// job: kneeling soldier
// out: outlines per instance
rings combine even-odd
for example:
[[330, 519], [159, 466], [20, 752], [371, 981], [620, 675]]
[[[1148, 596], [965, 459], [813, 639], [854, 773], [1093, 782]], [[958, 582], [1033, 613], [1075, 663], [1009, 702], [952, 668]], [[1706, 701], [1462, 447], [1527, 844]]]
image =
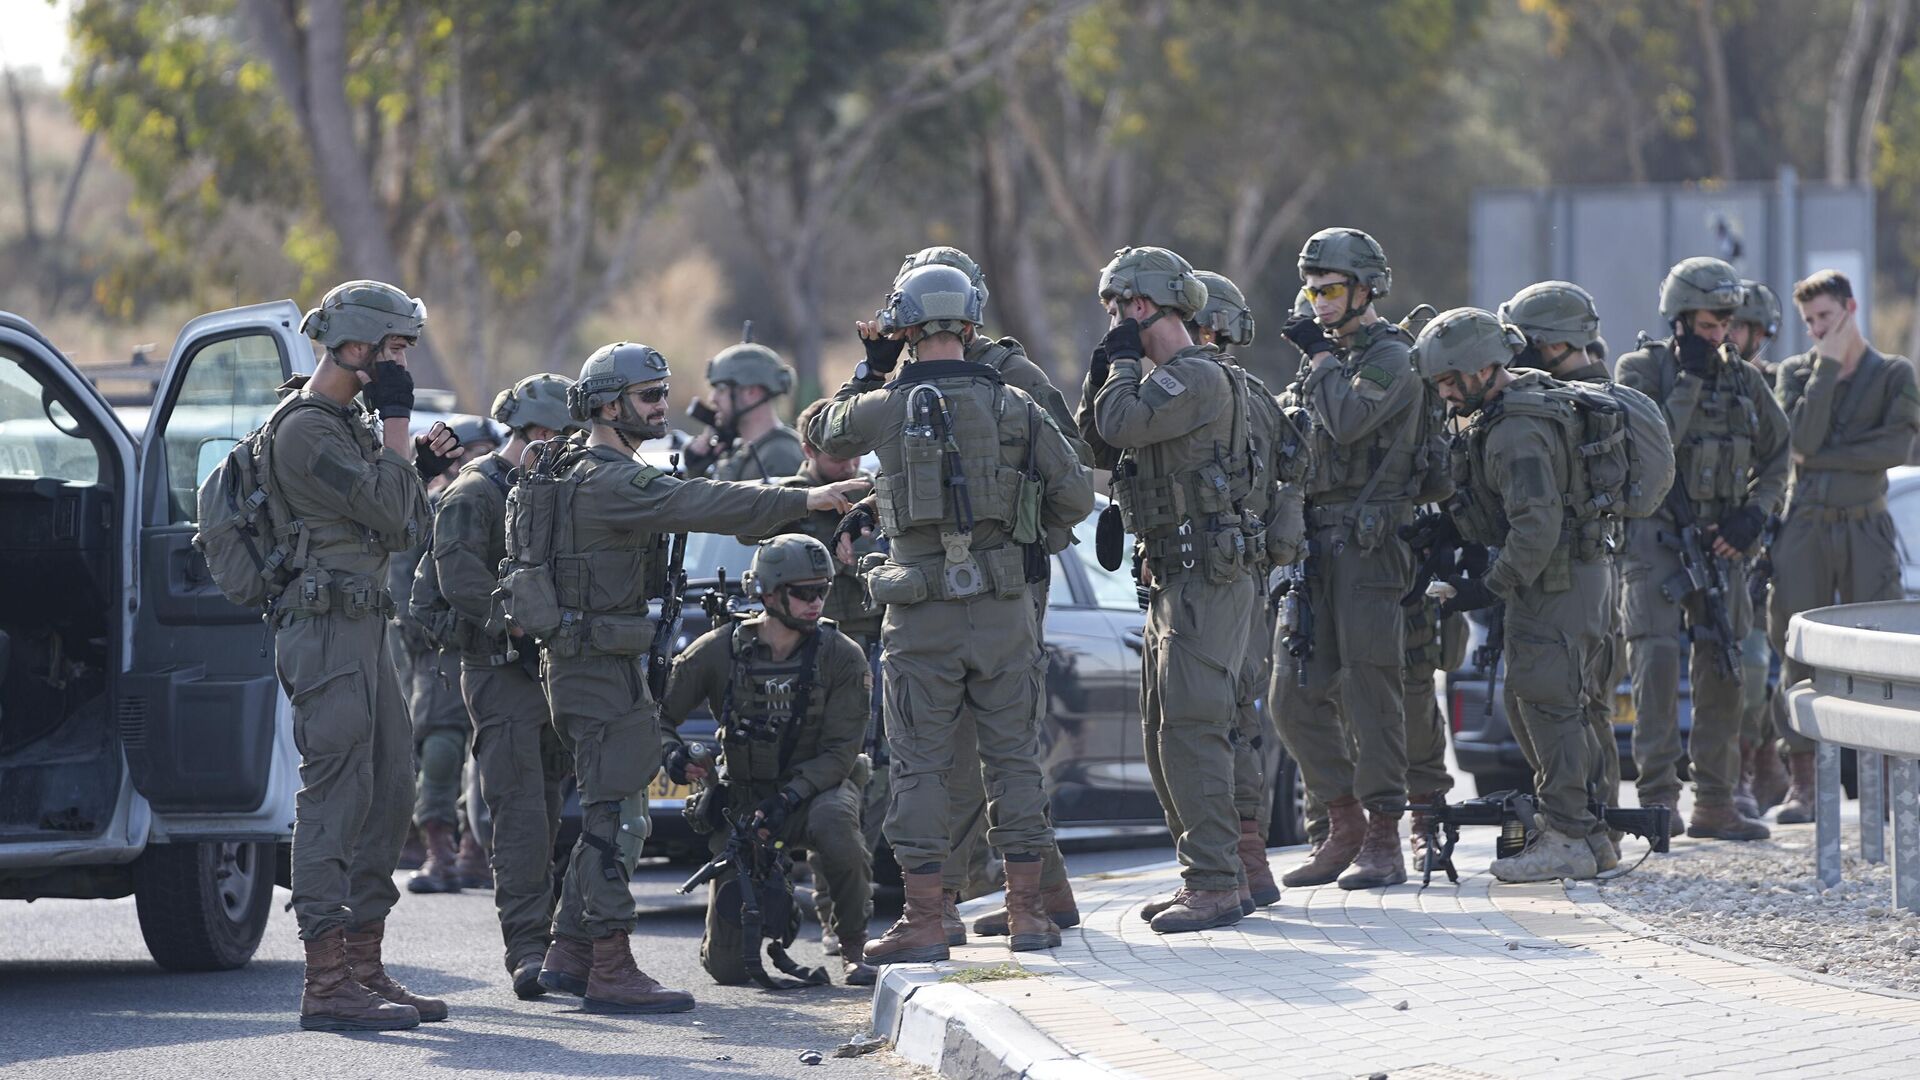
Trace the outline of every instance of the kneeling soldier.
[[[691, 644], [677, 659], [662, 711], [666, 771], [678, 783], [708, 779], [708, 769], [690, 759], [676, 728], [696, 705], [706, 703], [717, 720], [722, 751], [717, 787], [709, 789], [702, 825], [713, 826], [712, 847], [717, 853], [728, 838], [719, 814], [757, 819], [761, 836], [809, 851], [830, 896], [846, 983], [871, 986], [874, 970], [862, 961], [871, 878], [860, 822], [861, 788], [852, 779], [864, 732], [873, 688], [863, 650], [821, 616], [835, 573], [826, 546], [808, 536], [789, 533], [759, 542], [744, 582], [749, 593], [762, 599], [767, 613], [716, 627]], [[701, 955], [703, 966], [721, 985], [746, 982], [738, 907], [728, 911], [718, 902], [728, 878], [711, 882]]]

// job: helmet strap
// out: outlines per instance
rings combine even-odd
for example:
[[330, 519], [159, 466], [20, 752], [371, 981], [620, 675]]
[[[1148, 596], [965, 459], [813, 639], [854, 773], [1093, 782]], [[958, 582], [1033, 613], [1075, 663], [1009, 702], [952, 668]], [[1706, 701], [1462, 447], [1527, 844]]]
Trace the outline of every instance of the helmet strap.
[[[782, 624], [790, 629], [803, 633], [809, 633], [818, 628], [818, 619], [806, 620], [794, 616], [790, 613], [791, 597], [786, 594], [783, 588], [777, 588], [763, 599], [763, 605], [766, 611]], [[781, 603], [777, 608], [773, 601], [776, 595], [781, 597]]]
[[[1353, 275], [1346, 275], [1349, 282], [1345, 303], [1345, 311], [1340, 319], [1325, 328], [1336, 332], [1365, 312], [1367, 306], [1354, 307], [1355, 293], [1360, 285], [1359, 279]], [[1370, 294], [1367, 307], [1371, 305], [1372, 299]]]

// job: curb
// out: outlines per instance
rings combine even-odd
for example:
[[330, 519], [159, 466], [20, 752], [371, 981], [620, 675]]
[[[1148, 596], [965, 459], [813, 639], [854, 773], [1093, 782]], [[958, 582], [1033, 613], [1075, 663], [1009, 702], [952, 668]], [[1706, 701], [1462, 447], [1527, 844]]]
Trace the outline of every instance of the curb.
[[1010, 1080], [1087, 1080], [1116, 1074], [1085, 1062], [1036, 1029], [1015, 1010], [959, 984], [941, 981], [948, 975], [969, 967], [944, 961], [929, 965], [882, 965], [873, 1001], [873, 1031], [888, 1037], [897, 1055], [944, 1075]]

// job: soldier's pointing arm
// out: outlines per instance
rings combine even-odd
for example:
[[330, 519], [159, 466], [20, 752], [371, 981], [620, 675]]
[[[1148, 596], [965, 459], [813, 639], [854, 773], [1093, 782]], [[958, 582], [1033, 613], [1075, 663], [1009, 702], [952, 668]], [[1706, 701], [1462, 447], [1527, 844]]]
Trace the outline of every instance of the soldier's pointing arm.
[[682, 480], [645, 465], [629, 481], [618, 485], [619, 516], [628, 527], [657, 532], [709, 532], [733, 534], [765, 532], [804, 515], [807, 509], [807, 489], [777, 487], [756, 482], [738, 483], [700, 479]]
[[1165, 364], [1143, 379], [1141, 361], [1132, 359], [1113, 360], [1109, 377], [1094, 397], [1095, 425], [1100, 438], [1116, 448], [1137, 448], [1172, 439], [1196, 430], [1215, 419], [1232, 404], [1232, 394], [1225, 375], [1212, 359], [1182, 357]]
[[317, 482], [306, 487], [306, 494], [340, 516], [378, 532], [390, 550], [404, 550], [424, 535], [430, 520], [424, 488], [414, 465], [390, 449], [383, 449], [374, 461], [368, 462], [340, 421], [316, 408], [302, 408], [284, 420], [275, 437], [273, 466], [279, 479], [307, 475]]

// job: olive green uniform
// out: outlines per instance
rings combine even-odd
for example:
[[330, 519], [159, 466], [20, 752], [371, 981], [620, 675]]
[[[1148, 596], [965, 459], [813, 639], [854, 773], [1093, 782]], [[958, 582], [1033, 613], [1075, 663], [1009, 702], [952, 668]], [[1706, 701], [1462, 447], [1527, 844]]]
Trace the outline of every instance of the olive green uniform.
[[1243, 511], [1252, 486], [1248, 376], [1210, 347], [1194, 345], [1181, 350], [1142, 378], [1142, 360], [1114, 359], [1105, 385], [1086, 384], [1079, 424], [1098, 464], [1113, 469], [1113, 488], [1129, 531], [1141, 545], [1152, 579], [1143, 653], [1141, 706], [1146, 760], [1190, 890], [1234, 891], [1243, 871], [1236, 851], [1240, 833], [1234, 801], [1236, 706], [1248, 631], [1256, 616], [1250, 549], [1265, 542]]
[[737, 442], [713, 461], [710, 475], [715, 480], [735, 482], [762, 481], [795, 475], [806, 461], [799, 435], [783, 423], [776, 422], [775, 426], [750, 442]]
[[1443, 796], [1453, 788], [1454, 779], [1446, 766], [1447, 730], [1435, 693], [1435, 676], [1439, 670], [1451, 670], [1464, 661], [1467, 631], [1463, 615], [1440, 617], [1438, 601], [1423, 597], [1417, 604], [1405, 609], [1406, 649], [1403, 676], [1403, 714], [1408, 763], [1406, 786], [1410, 796]]
[[[1768, 623], [1774, 647], [1783, 656], [1782, 686], [1810, 677], [1807, 667], [1785, 656], [1786, 629], [1793, 614], [1823, 606], [1900, 598], [1903, 593], [1896, 533], [1886, 505], [1887, 469], [1906, 463], [1920, 421], [1920, 395], [1911, 361], [1867, 348], [1850, 378], [1839, 379], [1839, 362], [1809, 352], [1783, 361], [1777, 382], [1778, 399], [1789, 420], [1794, 461], [1787, 509], [1771, 550], [1774, 572]], [[1778, 710], [1781, 734], [1792, 752], [1812, 752], [1814, 743], [1785, 726], [1783, 708]]]
[[[908, 364], [890, 386], [872, 378], [850, 380], [807, 432], [809, 443], [838, 458], [876, 451], [882, 464], [876, 483], [879, 525], [892, 546], [885, 562], [869, 555], [868, 594], [887, 608], [882, 627], [885, 724], [891, 755], [891, 800], [885, 830], [900, 864], [911, 872], [946, 863], [952, 850], [949, 823], [963, 709], [972, 711], [978, 755], [986, 767], [988, 842], [1005, 856], [1037, 856], [1053, 847], [1052, 828], [1039, 768], [1039, 723], [1047, 659], [1040, 645], [1027, 569], [1029, 550], [1012, 541], [1028, 459], [1037, 478], [1037, 524], [1041, 530], [1072, 528], [1092, 507], [1092, 480], [1050, 415], [988, 366], [959, 360]], [[944, 439], [934, 433], [933, 391], [942, 394], [952, 424]], [[960, 518], [956, 456], [974, 516], [969, 532]], [[928, 409], [910, 426], [907, 413], [916, 402]]]
[[[785, 790], [798, 797], [777, 838], [806, 851], [833, 902], [835, 933], [843, 940], [864, 939], [871, 892], [870, 864], [860, 829], [860, 790], [852, 778], [867, 724], [872, 678], [861, 648], [826, 621], [788, 657], [777, 661], [758, 634], [764, 615], [713, 629], [688, 646], [677, 660], [661, 714], [662, 737], [671, 745], [680, 741], [675, 729], [695, 707], [705, 704], [719, 723], [721, 798], [735, 816], [752, 814], [755, 805]], [[747, 981], [738, 913], [718, 910], [720, 890], [732, 876], [731, 871], [709, 884], [705, 934], [701, 947], [702, 966], [722, 985]], [[715, 854], [725, 846], [727, 832], [718, 828], [709, 836]], [[805, 716], [795, 716], [802, 683], [806, 684]]]
[[543, 676], [553, 722], [575, 763], [582, 809], [582, 835], [572, 852], [554, 922], [553, 934], [582, 941], [633, 930], [636, 909], [628, 886], [632, 862], [618, 855], [622, 844], [642, 843], [647, 825], [645, 787], [662, 760], [657, 708], [647, 684], [647, 657], [654, 623], [646, 615], [648, 596], [660, 594], [665, 579], [667, 534], [679, 530], [739, 533], [763, 530], [806, 513], [806, 492], [792, 489], [677, 479], [608, 446], [590, 445], [573, 451], [561, 468], [571, 484], [573, 551], [556, 555], [551, 566], [565, 625], [543, 643]]
[[[400, 670], [402, 688], [407, 697], [418, 765], [413, 816], [416, 827], [435, 821], [460, 830], [459, 805], [472, 725], [458, 686], [458, 654], [438, 640], [434, 630], [421, 624], [414, 610], [415, 604], [396, 602], [396, 616], [392, 630], [408, 660]], [[420, 545], [393, 558], [389, 576], [393, 596], [423, 598], [440, 594], [435, 562], [425, 557], [432, 549], [434, 532], [431, 522]], [[437, 515], [442, 496], [429, 495], [429, 514]]]
[[481, 795], [492, 820], [491, 866], [494, 872], [494, 895], [509, 972], [528, 957], [538, 959], [546, 950], [553, 911], [552, 864], [566, 780], [573, 764], [552, 724], [545, 695], [533, 665], [538, 653], [530, 638], [509, 639], [496, 598], [496, 569], [506, 557], [504, 524], [511, 463], [494, 453], [465, 465], [441, 499], [434, 526], [433, 559], [442, 593], [454, 614], [450, 637], [460, 656], [460, 689], [473, 721], [473, 754]]
[[1524, 731], [1535, 764], [1539, 807], [1551, 828], [1575, 840], [1605, 830], [1589, 807], [1589, 792], [1604, 775], [1588, 717], [1590, 699], [1610, 693], [1604, 679], [1612, 657], [1606, 641], [1611, 624], [1612, 573], [1607, 557], [1607, 521], [1574, 519], [1561, 494], [1574, 489], [1578, 452], [1564, 423], [1544, 413], [1565, 414], [1541, 402], [1539, 413], [1524, 408], [1532, 392], [1555, 383], [1541, 372], [1524, 371], [1477, 413], [1456, 446], [1453, 473], [1458, 493], [1448, 508], [1464, 539], [1500, 548], [1485, 580], [1488, 588], [1506, 604], [1505, 660], [1515, 732]]
[[[1690, 498], [1702, 527], [1747, 504], [1771, 514], [1778, 508], [1788, 477], [1787, 421], [1759, 373], [1727, 349], [1721, 352], [1710, 380], [1680, 371], [1670, 341], [1655, 341], [1619, 359], [1617, 380], [1662, 404], [1676, 449], [1675, 483]], [[1669, 599], [1684, 588], [1679, 556], [1663, 537], [1676, 534], [1672, 517], [1663, 509], [1648, 517], [1628, 521], [1622, 566], [1622, 612], [1636, 718], [1632, 743], [1641, 802], [1674, 800], [1680, 787], [1677, 769], [1682, 749], [1676, 720], [1682, 614], [1706, 646], [1707, 625], [1697, 599]], [[1711, 647], [1695, 647], [1690, 654], [1693, 731], [1688, 746], [1697, 799], [1717, 803], [1729, 800], [1740, 776], [1741, 672], [1721, 673]], [[1741, 561], [1729, 560], [1725, 604], [1736, 644], [1748, 634], [1752, 615]]]
[[1306, 519], [1312, 564], [1305, 584], [1314, 622], [1313, 654], [1302, 661], [1285, 654], [1276, 634], [1271, 694], [1282, 739], [1298, 764], [1309, 791], [1321, 803], [1351, 795], [1375, 812], [1397, 815], [1405, 800], [1408, 762], [1404, 707], [1405, 617], [1399, 601], [1412, 584], [1413, 555], [1397, 529], [1410, 522], [1423, 471], [1420, 415], [1426, 392], [1410, 365], [1408, 338], [1396, 327], [1382, 320], [1363, 327], [1333, 361], [1306, 371], [1281, 397], [1283, 407], [1302, 410], [1311, 421]]
[[305, 559], [271, 611], [277, 675], [293, 706], [293, 735], [301, 756], [292, 856], [292, 903], [302, 938], [311, 940], [338, 928], [361, 928], [381, 921], [399, 896], [392, 876], [405, 835], [413, 780], [408, 713], [385, 645], [393, 602], [385, 587], [391, 555], [419, 544], [428, 523], [426, 497], [414, 465], [383, 446], [362, 409], [301, 390], [308, 404], [294, 408], [273, 433], [273, 478], [293, 519], [304, 523]]

